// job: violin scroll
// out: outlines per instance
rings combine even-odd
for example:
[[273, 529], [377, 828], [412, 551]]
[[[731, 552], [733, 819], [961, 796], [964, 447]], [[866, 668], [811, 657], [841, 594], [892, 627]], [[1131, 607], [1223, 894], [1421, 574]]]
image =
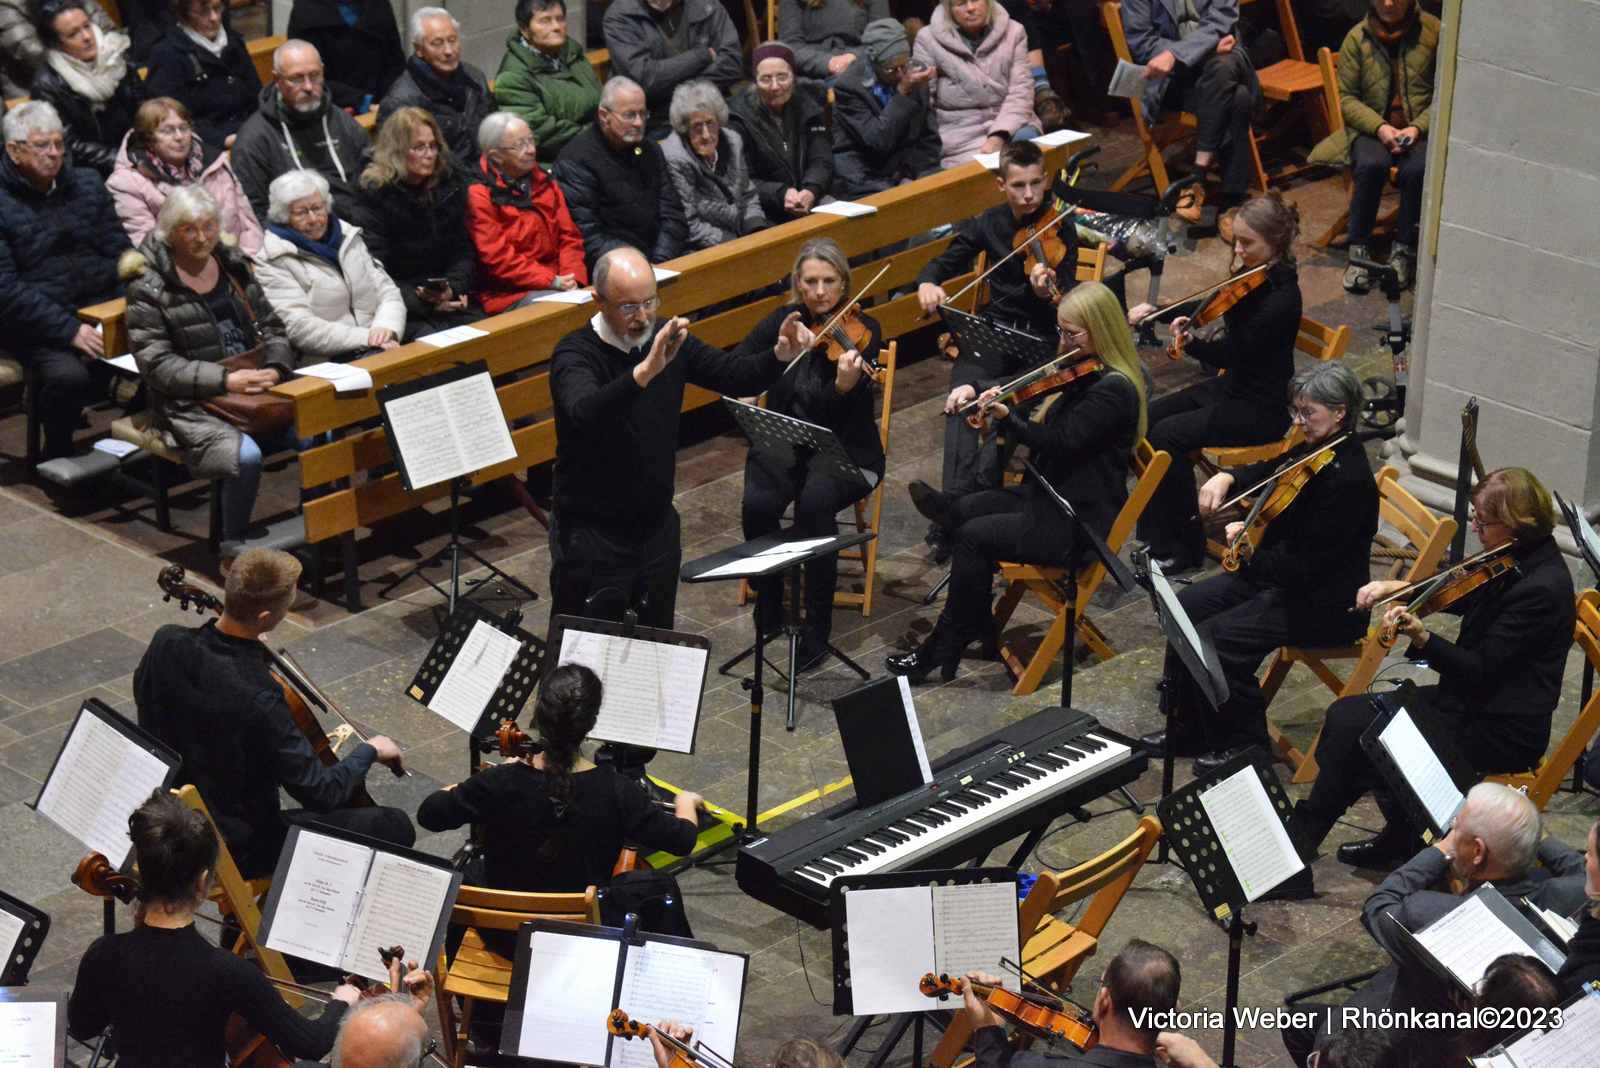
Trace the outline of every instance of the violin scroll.
[[632, 1020], [622, 1008], [616, 1008], [609, 1013], [606, 1020], [607, 1033], [617, 1037], [636, 1039], [647, 1039], [652, 1029], [649, 1025], [639, 1021]]
[[178, 600], [180, 610], [186, 611], [193, 607], [197, 612], [206, 611], [221, 615], [223, 611], [222, 601], [211, 593], [186, 581], [186, 572], [182, 566], [172, 564], [162, 569], [158, 576], [158, 585], [164, 595], [163, 601]]
[[105, 856], [98, 852], [91, 852], [80, 861], [71, 878], [73, 884], [93, 896], [114, 898], [125, 904], [131, 904], [140, 891], [140, 882], [136, 877], [122, 873], [113, 868]]

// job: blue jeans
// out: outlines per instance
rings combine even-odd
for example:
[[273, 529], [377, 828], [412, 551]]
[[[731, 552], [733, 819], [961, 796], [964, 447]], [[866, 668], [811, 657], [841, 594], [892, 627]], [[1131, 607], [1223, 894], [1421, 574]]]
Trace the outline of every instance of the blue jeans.
[[1014, 142], [1029, 141], [1041, 136], [1042, 131], [1031, 124], [1025, 124], [1012, 133], [1010, 140]]
[[224, 540], [234, 540], [244, 537], [248, 531], [251, 517], [258, 492], [264, 456], [291, 449], [298, 449], [303, 444], [295, 437], [292, 425], [277, 433], [266, 437], [259, 443], [250, 435], [241, 433], [238, 460], [238, 475], [222, 481], [221, 490], [222, 532]]

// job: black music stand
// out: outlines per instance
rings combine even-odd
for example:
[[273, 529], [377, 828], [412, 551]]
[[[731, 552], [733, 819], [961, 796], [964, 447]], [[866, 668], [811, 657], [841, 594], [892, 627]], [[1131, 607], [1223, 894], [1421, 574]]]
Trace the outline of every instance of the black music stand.
[[939, 311], [959, 347], [962, 356], [978, 362], [987, 367], [1011, 367], [1034, 368], [1056, 356], [1056, 341], [992, 322], [980, 316], [967, 313], [948, 305], [942, 305]]
[[6, 958], [0, 962], [0, 987], [20, 987], [26, 985], [29, 971], [50, 929], [51, 919], [48, 913], [0, 890], [0, 912], [8, 913], [23, 924]]

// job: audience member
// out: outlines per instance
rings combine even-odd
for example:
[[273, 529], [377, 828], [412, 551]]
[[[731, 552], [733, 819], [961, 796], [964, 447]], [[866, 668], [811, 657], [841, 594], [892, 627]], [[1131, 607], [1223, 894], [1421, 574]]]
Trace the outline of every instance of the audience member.
[[6, 112], [3, 122], [6, 157], [0, 161], [0, 255], [7, 268], [0, 276], [0, 309], [4, 309], [6, 348], [38, 377], [37, 403], [44, 432], [44, 459], [68, 455], [83, 406], [93, 400], [94, 380], [90, 369], [104, 353], [100, 333], [76, 317], [76, 308], [118, 296], [117, 257], [130, 245], [108, 195], [94, 171], [66, 165], [65, 133], [53, 106], [43, 101], [31, 101]]
[[135, 110], [145, 98], [145, 90], [137, 71], [127, 63], [128, 37], [119, 31], [104, 32], [92, 21], [85, 7], [86, 0], [45, 0], [40, 8], [39, 35], [46, 48], [45, 63], [35, 76], [30, 96], [52, 104], [64, 125], [68, 148], [74, 164], [91, 168], [104, 178], [111, 174], [121, 142], [131, 128]]
[[362, 113], [381, 99], [406, 65], [395, 15], [389, 0], [294, 0], [286, 31], [288, 37], [310, 42], [329, 63], [326, 81], [335, 105]]
[[368, 250], [398, 287], [406, 308], [407, 338], [475, 321], [478, 316], [469, 305], [474, 280], [475, 254], [466, 225], [467, 173], [449, 159], [434, 115], [420, 108], [402, 108], [386, 117], [374, 144], [372, 161], [360, 177], [360, 193], [350, 220], [362, 229]]
[[630, 245], [642, 251], [653, 264], [679, 257], [688, 248], [686, 218], [660, 146], [645, 138], [646, 110], [644, 89], [627, 77], [616, 76], [605, 82], [595, 124], [578, 135], [564, 149], [553, 171], [584, 241], [586, 264], [592, 269], [598, 258], [613, 248]]
[[1040, 122], [1033, 110], [1034, 89], [1028, 65], [1025, 32], [995, 0], [940, 0], [927, 27], [916, 35], [913, 58], [937, 70], [932, 90], [932, 103], [943, 148], [942, 166], [951, 167], [968, 162], [974, 154], [995, 152], [1008, 141], [1030, 140], [1040, 134]]
[[[1056, 0], [997, 0], [1013, 20], [1023, 27], [1027, 48], [1027, 59], [1034, 92], [1033, 105], [1043, 130], [1050, 131], [1062, 128], [1067, 117], [1065, 105], [1049, 80], [1045, 57], [1072, 42], [1073, 31], [1085, 21], [1093, 20], [1094, 29], [1098, 31], [1098, 13], [1085, 17], [1080, 4], [1075, 13], [1065, 1], [1057, 5]], [[1091, 79], [1098, 85], [1106, 85], [1108, 77]], [[1099, 32], [1094, 35], [1104, 41], [1104, 32]], [[1084, 57], [1074, 56], [1081, 62]]]
[[890, 17], [870, 22], [864, 32], [859, 55], [835, 80], [832, 121], [833, 193], [843, 199], [872, 194], [939, 169], [942, 143], [930, 111], [928, 85], [934, 74], [932, 67], [910, 68], [910, 47], [902, 24]]
[[[39, 38], [34, 0], [0, 0], [0, 90], [6, 100], [27, 96], [35, 75], [45, 62], [45, 47]], [[116, 29], [116, 25], [100, 4], [92, 1], [85, 6], [93, 22], [104, 32], [108, 33]]]
[[123, 276], [128, 282], [126, 323], [132, 352], [148, 390], [156, 428], [180, 450], [193, 478], [222, 480], [220, 504], [224, 540], [241, 539], [248, 534], [265, 456], [297, 446], [291, 423], [267, 433], [248, 434], [206, 403], [226, 394], [257, 395], [289, 377], [298, 359], [280, 318], [268, 301], [242, 251], [219, 240], [223, 223], [219, 202], [205, 188], [182, 185], [166, 196], [154, 228], [123, 264]]
[[780, 42], [767, 42], [755, 49], [752, 59], [755, 86], [744, 89], [731, 100], [731, 120], [744, 139], [746, 159], [766, 218], [775, 223], [806, 215], [830, 190], [833, 170], [832, 148], [823, 101], [811, 87], [797, 88], [792, 50]]
[[431, 113], [437, 121], [448, 149], [462, 167], [470, 166], [477, 157], [477, 130], [482, 121], [494, 110], [494, 102], [481, 70], [461, 59], [460, 24], [447, 10], [437, 7], [422, 7], [413, 12], [408, 25], [413, 54], [381, 102], [380, 117], [387, 123], [387, 116], [404, 107], [419, 107]]
[[651, 136], [664, 137], [668, 131], [670, 98], [678, 83], [697, 78], [709, 79], [726, 93], [743, 77], [742, 52], [739, 37], [727, 10], [719, 0], [615, 0], [606, 9], [603, 22], [604, 39], [610, 52], [613, 73], [630, 78], [641, 86], [648, 100]]
[[552, 164], [565, 144], [594, 119], [599, 104], [601, 83], [580, 41], [568, 35], [565, 0], [519, 0], [515, 9], [518, 31], [507, 37], [506, 51], [495, 78], [494, 91], [497, 106], [525, 120], [539, 145], [539, 161], [544, 164]]
[[324, 84], [324, 68], [317, 48], [304, 41], [291, 39], [277, 49], [273, 58], [273, 83], [263, 87], [258, 97], [258, 110], [243, 123], [231, 152], [234, 168], [258, 218], [266, 217], [270, 183], [278, 176], [292, 169], [311, 168], [322, 174], [332, 189], [337, 211], [347, 214], [355, 199], [356, 182], [370, 148], [370, 136], [342, 109], [335, 106]]
[[254, 256], [262, 246], [263, 230], [232, 168], [228, 153], [196, 136], [188, 108], [175, 98], [159, 97], [144, 102], [135, 113], [134, 127], [125, 138], [118, 155], [116, 166], [106, 184], [130, 241], [137, 246], [156, 228], [157, 218], [169, 194], [181, 186], [197, 185], [207, 190], [216, 202], [221, 231], [235, 240], [245, 256]]
[[284, 323], [291, 343], [302, 356], [326, 360], [343, 360], [367, 354], [370, 350], [395, 348], [406, 329], [406, 309], [398, 288], [370, 253], [359, 227], [339, 221], [326, 179], [313, 170], [293, 170], [272, 180], [264, 248], [256, 258], [256, 268], [264, 293]]
[[508, 112], [497, 112], [486, 119], [478, 132], [482, 152], [477, 175], [467, 194], [467, 225], [478, 254], [480, 300], [490, 314], [527, 304], [540, 295], [587, 286], [584, 237], [576, 227], [561, 188], [537, 162], [537, 144], [525, 121]]
[[788, 43], [794, 51], [796, 73], [800, 76], [819, 80], [836, 77], [862, 55], [863, 32], [870, 21], [889, 19], [891, 15], [889, 0], [780, 0], [778, 10], [778, 39]]
[[244, 121], [255, 111], [262, 83], [244, 41], [224, 25], [225, 0], [173, 0], [174, 19], [151, 49], [145, 85], [148, 95], [177, 98], [189, 109], [200, 140], [219, 148], [228, 147]]
[[1557, 975], [1565, 994], [1574, 994], [1586, 983], [1600, 979], [1600, 819], [1589, 830], [1585, 855], [1584, 908], [1577, 932], [1569, 942], [1567, 959]]
[[738, 132], [728, 126], [728, 108], [720, 92], [709, 81], [697, 80], [680, 84], [674, 91], [670, 113], [673, 132], [661, 146], [686, 217], [689, 249], [707, 248], [768, 226], [745, 161], [743, 141]]

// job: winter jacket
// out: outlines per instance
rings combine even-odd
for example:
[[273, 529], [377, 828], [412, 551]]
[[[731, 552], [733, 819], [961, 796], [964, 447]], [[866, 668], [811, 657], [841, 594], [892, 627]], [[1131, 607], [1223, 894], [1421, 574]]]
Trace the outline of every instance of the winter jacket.
[[942, 4], [934, 8], [928, 26], [916, 36], [913, 57], [937, 69], [930, 96], [943, 149], [942, 165], [948, 168], [968, 162], [989, 135], [1000, 131], [1009, 136], [1024, 125], [1042, 126], [1033, 110], [1034, 84], [1029, 69], [1025, 30], [997, 5], [992, 5], [992, 20], [982, 39], [975, 45], [955, 27]]
[[0, 155], [0, 323], [4, 324], [2, 343], [13, 353], [39, 347], [67, 347], [81, 324], [74, 313], [78, 307], [114, 298], [120, 294], [116, 265], [118, 257], [130, 245], [100, 178], [90, 169], [64, 165], [50, 191], [40, 193], [23, 177], [7, 155]]
[[343, 110], [332, 105], [325, 90], [321, 109], [305, 114], [283, 107], [276, 86], [268, 83], [258, 94], [258, 110], [243, 123], [231, 152], [232, 164], [258, 218], [266, 220], [271, 180], [294, 168], [314, 169], [329, 181], [336, 213], [345, 219], [355, 200], [356, 183], [372, 147], [368, 134]]
[[136, 109], [147, 98], [146, 89], [132, 63], [109, 100], [97, 111], [88, 99], [75, 92], [55, 70], [45, 63], [36, 74], [31, 92], [32, 98], [48, 102], [55, 108], [64, 126], [66, 144], [73, 162], [93, 169], [103, 179], [109, 176], [115, 164], [118, 148], [132, 125]]
[[612, 74], [625, 75], [638, 83], [646, 92], [651, 130], [664, 130], [668, 125], [668, 107], [675, 86], [692, 79], [705, 78], [715, 83], [724, 93], [744, 77], [741, 43], [731, 19], [720, 0], [683, 0], [675, 12], [687, 21], [685, 51], [675, 55], [669, 53], [669, 44], [649, 6], [642, 0], [615, 0], [605, 11], [603, 23], [604, 38], [611, 55]]
[[[35, 3], [31, 0], [0, 0], [0, 89], [5, 100], [28, 96], [35, 74], [45, 63], [45, 48], [38, 35], [34, 19]], [[93, 22], [104, 32], [110, 32], [118, 27], [98, 4], [90, 0], [84, 5]]]
[[659, 144], [647, 138], [641, 145], [619, 151], [612, 148], [593, 124], [566, 145], [552, 173], [561, 188], [585, 246], [585, 261], [590, 270], [601, 255], [618, 245], [631, 245], [643, 252], [653, 264], [679, 257], [687, 250], [687, 228], [684, 211]]
[[153, 46], [144, 88], [150, 98], [165, 96], [179, 100], [189, 109], [195, 133], [210, 146], [223, 147], [227, 137], [237, 133], [243, 122], [256, 110], [261, 81], [243, 40], [230, 32], [220, 57], [201, 47], [179, 27], [173, 25]]
[[398, 180], [376, 188], [362, 187], [350, 220], [362, 229], [368, 250], [398, 287], [406, 306], [408, 321], [433, 318], [435, 309], [418, 298], [414, 290], [430, 278], [446, 277], [456, 295], [472, 293], [475, 254], [466, 226], [466, 179], [460, 170], [449, 168], [434, 187], [408, 185]]
[[467, 192], [467, 226], [477, 251], [479, 296], [486, 311], [493, 314], [511, 307], [529, 291], [553, 288], [556, 275], [571, 274], [580, 286], [589, 284], [584, 257], [584, 238], [575, 225], [562, 190], [546, 171], [536, 165], [528, 177], [530, 189], [525, 195], [514, 191], [484, 158], [480, 158], [478, 172]]
[[568, 141], [595, 119], [602, 85], [579, 40], [569, 37], [558, 56], [550, 57], [526, 44], [519, 33], [514, 32], [507, 37], [506, 51], [498, 69], [493, 89], [497, 107], [512, 112], [525, 121], [536, 139], [538, 158], [542, 164], [551, 164]]
[[821, 79], [829, 76], [828, 62], [833, 56], [853, 52], [859, 60], [866, 57], [860, 47], [862, 32], [869, 21], [892, 17], [888, 0], [824, 0], [819, 7], [809, 7], [800, 0], [779, 0], [778, 17], [778, 38], [792, 49], [795, 55], [797, 72], [800, 76]]
[[[126, 322], [132, 351], [150, 395], [157, 428], [184, 453], [184, 461], [196, 478], [228, 478], [238, 474], [239, 430], [205, 410], [199, 402], [225, 393], [227, 370], [220, 362], [225, 355], [217, 322], [204, 297], [179, 280], [169, 247], [153, 234], [123, 264], [123, 276], [128, 282]], [[243, 292], [256, 341], [263, 347], [263, 365], [277, 369], [282, 380], [288, 378], [297, 362], [283, 325], [252, 273], [250, 261], [235, 248], [223, 242], [214, 253], [221, 266], [220, 284], [233, 283]]]
[[[156, 171], [142, 151], [130, 149], [131, 133], [122, 141], [114, 171], [106, 184], [130, 241], [137, 247], [154, 230], [161, 209], [175, 186]], [[220, 229], [235, 236], [244, 255], [253, 256], [261, 249], [263, 230], [232, 168], [227, 154], [208, 144], [202, 146], [204, 167], [198, 184], [218, 201]]]
[[715, 169], [698, 155], [676, 131], [661, 144], [677, 195], [683, 206], [688, 230], [688, 246], [693, 249], [707, 248], [766, 227], [767, 220], [748, 172], [741, 135], [734, 129], [722, 128]]
[[882, 191], [903, 180], [920, 177], [939, 169], [942, 145], [930, 108], [928, 91], [925, 87], [906, 94], [891, 89], [886, 102], [880, 102], [876, 89], [878, 82], [870, 59], [857, 58], [835, 81], [832, 123], [833, 165], [833, 195], [843, 198], [854, 198]]
[[445, 142], [458, 164], [467, 168], [478, 155], [477, 139], [478, 125], [496, 109], [482, 71], [463, 61], [448, 81], [444, 79], [421, 58], [413, 56], [383, 98], [380, 107], [380, 116], [389, 116], [402, 107], [418, 107], [431, 113], [439, 124]]
[[832, 145], [820, 93], [805, 82], [798, 83], [781, 116], [776, 116], [765, 106], [753, 85], [740, 92], [730, 103], [730, 122], [745, 140], [745, 157], [767, 219], [777, 224], [793, 218], [784, 208], [784, 193], [791, 188], [811, 191], [819, 201], [831, 190], [833, 171]]
[[343, 222], [338, 267], [268, 230], [260, 253], [255, 258], [255, 270], [264, 293], [284, 324], [290, 342], [301, 355], [325, 361], [368, 349], [368, 330], [374, 326], [389, 328], [398, 339], [406, 331], [406, 309], [397, 287], [369, 252], [359, 227]]
[[[1350, 147], [1356, 135], [1374, 136], [1384, 123], [1392, 93], [1392, 71], [1388, 50], [1372, 36], [1366, 19], [1362, 19], [1347, 33], [1338, 57], [1339, 98], [1344, 127], [1316, 145], [1309, 162], [1321, 164], [1348, 164]], [[1419, 21], [1398, 44], [1404, 79], [1401, 97], [1406, 114], [1423, 138], [1429, 133], [1440, 25], [1438, 18], [1421, 11]]]
[[394, 11], [388, 0], [355, 0], [361, 8], [355, 27], [347, 26], [339, 11], [338, 0], [295, 0], [286, 29], [288, 38], [308, 41], [317, 48], [324, 62], [327, 88], [338, 108], [358, 108], [369, 96], [373, 103], [381, 99], [404, 69], [405, 57]]
[[[1177, 0], [1122, 0], [1122, 16], [1129, 50], [1134, 62], [1143, 65], [1163, 51], [1172, 51], [1178, 63], [1187, 68], [1196, 68], [1212, 55], [1222, 37], [1235, 33], [1239, 19], [1239, 0], [1194, 0], [1195, 9], [1200, 18], [1198, 26], [1186, 38], [1178, 38]], [[1141, 102], [1146, 121], [1153, 123], [1161, 113], [1169, 79], [1163, 76], [1146, 82]]]

